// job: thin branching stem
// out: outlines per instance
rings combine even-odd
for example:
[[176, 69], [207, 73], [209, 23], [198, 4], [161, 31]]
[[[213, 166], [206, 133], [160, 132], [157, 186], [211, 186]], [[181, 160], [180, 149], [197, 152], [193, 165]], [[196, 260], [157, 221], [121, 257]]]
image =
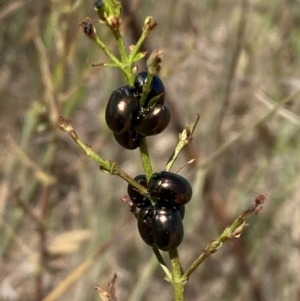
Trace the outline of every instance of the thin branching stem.
[[172, 283], [174, 294], [175, 301], [183, 301], [184, 299], [184, 287], [185, 283], [182, 282], [182, 269], [179, 256], [178, 251], [177, 249], [173, 249], [169, 251], [169, 255], [171, 263], [172, 269]]
[[61, 116], [59, 124], [60, 128], [69, 134], [72, 139], [84, 150], [88, 157], [89, 157], [93, 160], [100, 165], [100, 169], [104, 172], [110, 173], [110, 174], [119, 176], [120, 177], [137, 189], [138, 189], [141, 194], [147, 196], [147, 189], [134, 180], [126, 173], [119, 168], [117, 163], [112, 161], [106, 160], [101, 157], [92, 150], [90, 146], [86, 145], [78, 136], [75, 131], [70, 121], [62, 117]]
[[148, 150], [146, 138], [142, 138], [140, 144], [140, 151], [141, 159], [146, 178], [148, 181], [153, 173], [153, 171], [152, 167]]
[[192, 137], [198, 123], [200, 116], [198, 113], [195, 123], [186, 126], [186, 127], [179, 135], [179, 140], [177, 146], [176, 146], [174, 151], [170, 157], [166, 165], [165, 169], [166, 171], [170, 171], [179, 154], [183, 148], [185, 146], [191, 142], [193, 137]]
[[160, 265], [164, 271], [166, 275], [167, 280], [170, 281], [171, 281], [172, 277], [172, 275], [167, 267], [167, 266], [164, 260], [159, 251], [156, 247], [154, 247], [152, 248], [155, 255]]
[[206, 247], [200, 255], [191, 265], [185, 273], [183, 274], [182, 279], [183, 281], [187, 281], [190, 276], [201, 263], [212, 254], [216, 252], [222, 245], [226, 240], [233, 238], [239, 238], [242, 233], [248, 226], [246, 222], [246, 218], [250, 215], [259, 213], [262, 208], [262, 205], [265, 199], [265, 195], [259, 195], [255, 200], [255, 204], [251, 207], [243, 212], [239, 217], [235, 219], [233, 223], [229, 226], [225, 228], [225, 229], [219, 237], [207, 245]]
[[151, 86], [153, 78], [153, 74], [152, 74], [149, 72], [148, 71], [147, 78], [146, 82], [143, 88], [143, 92], [140, 100], [140, 104], [143, 108], [144, 107], [146, 103], [147, 97], [151, 89]]
[[122, 64], [119, 60], [109, 49], [101, 40], [98, 36], [96, 36], [95, 41], [97, 44], [102, 50], [115, 64], [121, 68], [122, 68]]
[[128, 58], [130, 64], [132, 64], [135, 57], [139, 51], [147, 36], [147, 33], [144, 29], [142, 33], [142, 34], [138, 41], [134, 47], [132, 51], [129, 56], [129, 60]]

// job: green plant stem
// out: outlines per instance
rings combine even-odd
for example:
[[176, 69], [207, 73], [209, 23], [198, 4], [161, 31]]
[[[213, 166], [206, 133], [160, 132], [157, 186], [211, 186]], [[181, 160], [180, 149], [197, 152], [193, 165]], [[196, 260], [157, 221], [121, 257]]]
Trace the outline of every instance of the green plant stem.
[[149, 33], [145, 30], [143, 30], [142, 34], [133, 49], [129, 56], [128, 60], [130, 65], [132, 65], [133, 62], [135, 57], [139, 51], [146, 38], [148, 34]]
[[216, 252], [221, 246], [222, 248], [223, 243], [229, 239], [234, 238], [239, 238], [242, 233], [248, 226], [246, 222], [246, 218], [250, 215], [259, 213], [262, 208], [261, 204], [265, 201], [265, 195], [259, 195], [255, 201], [255, 205], [244, 211], [230, 226], [226, 227], [222, 234], [216, 239], [207, 245], [206, 247], [200, 255], [191, 265], [188, 269], [182, 276], [182, 281], [187, 281], [189, 277], [200, 264], [207, 258], [212, 254]]
[[119, 60], [107, 47], [100, 39], [96, 34], [96, 38], [94, 40], [97, 44], [108, 57], [120, 68], [122, 69], [122, 64]]
[[113, 30], [113, 33], [117, 43], [117, 47], [118, 46], [121, 58], [123, 64], [128, 64], [128, 56], [127, 54], [125, 45], [121, 34], [119, 30]]
[[185, 283], [183, 282], [182, 281], [182, 268], [180, 262], [179, 255], [177, 249], [173, 249], [169, 251], [169, 255], [171, 263], [172, 269], [172, 284], [174, 293], [175, 301], [183, 301], [184, 299], [184, 287]]
[[116, 30], [112, 30], [113, 33], [120, 53], [122, 63], [122, 67], [121, 69], [123, 72], [127, 83], [132, 86], [134, 83], [134, 77], [131, 70], [131, 64], [129, 64], [128, 56], [124, 42], [121, 34], [119, 30], [120, 29]]
[[164, 271], [166, 275], [167, 280], [170, 281], [171, 281], [172, 277], [172, 275], [166, 265], [166, 264], [159, 251], [156, 247], [154, 247], [152, 248], [155, 255], [160, 265]]
[[173, 165], [177, 158], [183, 147], [191, 142], [193, 137], [192, 137], [198, 123], [200, 117], [198, 113], [196, 122], [186, 126], [186, 127], [179, 135], [179, 140], [175, 149], [169, 159], [166, 165], [165, 169], [166, 171], [170, 171]]
[[149, 93], [151, 89], [151, 86], [153, 78], [153, 73], [152, 75], [149, 71], [147, 74], [147, 77], [145, 85], [144, 84], [142, 95], [140, 101], [140, 106], [143, 107], [145, 106], [146, 100]]
[[172, 283], [174, 295], [174, 300], [177, 301], [183, 301], [185, 300], [184, 295], [184, 284], [180, 283]]
[[150, 178], [153, 173], [153, 171], [152, 167], [148, 150], [146, 138], [142, 138], [140, 144], [140, 149], [141, 159], [146, 178], [148, 182]]
[[112, 161], [106, 160], [102, 158], [91, 149], [91, 147], [82, 142], [74, 130], [69, 120], [66, 119], [62, 117], [60, 119], [59, 125], [61, 129], [69, 134], [70, 136], [76, 143], [78, 145], [84, 150], [88, 157], [89, 157], [93, 160], [100, 165], [102, 171], [109, 173], [113, 175], [116, 175], [120, 177], [137, 189], [138, 189], [141, 194], [145, 196], [147, 196], [147, 190], [146, 188], [135, 181], [127, 174], [118, 167], [117, 163]]
[[192, 264], [190, 267], [183, 276], [183, 280], [184, 279], [188, 280], [189, 277], [200, 264], [207, 258], [214, 253], [222, 246], [223, 242], [224, 242], [230, 238], [229, 236], [226, 236], [225, 232], [228, 232], [228, 229], [233, 232], [233, 231], [236, 227], [236, 220], [230, 227], [225, 229], [223, 233], [216, 239], [213, 242], [209, 243], [200, 255]]
[[189, 143], [187, 140], [187, 133], [185, 129], [179, 136], [179, 140], [177, 145], [170, 158], [169, 159], [165, 168], [166, 171], [170, 171], [179, 154], [183, 147]]

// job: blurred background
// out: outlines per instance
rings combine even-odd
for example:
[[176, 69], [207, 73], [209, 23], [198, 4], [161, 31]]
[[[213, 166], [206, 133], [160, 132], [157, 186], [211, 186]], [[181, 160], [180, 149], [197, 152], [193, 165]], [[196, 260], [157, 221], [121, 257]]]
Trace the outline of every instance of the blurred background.
[[[161, 76], [166, 88], [166, 104], [172, 112], [172, 121], [166, 131], [147, 140], [155, 172], [163, 169], [186, 123], [195, 122], [197, 112], [201, 115], [192, 143], [184, 149], [175, 164], [173, 171], [194, 157], [195, 162], [184, 167], [180, 173], [190, 181], [194, 191], [193, 198], [186, 208], [185, 238], [179, 250], [184, 270], [211, 241], [261, 194], [267, 194], [263, 212], [248, 219], [250, 226], [239, 239], [232, 239], [202, 264], [191, 277], [186, 287], [186, 300], [234, 300], [253, 301], [300, 300], [299, 276], [300, 258], [299, 192], [300, 182], [300, 134], [300, 95], [300, 0], [213, 0], [193, 1], [123, 0], [123, 33], [127, 46], [135, 43], [140, 35], [144, 18], [150, 14], [160, 24], [146, 41], [143, 50], [164, 50]], [[115, 141], [104, 120], [104, 111], [111, 92], [126, 82], [119, 70], [90, 65], [109, 61], [98, 47], [82, 33], [79, 23], [87, 17], [97, 18], [92, 1], [57, 1], [18, 0], [0, 2], [0, 165], [0, 300], [100, 300], [92, 285], [105, 286], [117, 272], [116, 294], [119, 300], [137, 301], [172, 300], [172, 291], [154, 257], [151, 248], [144, 244], [137, 231], [136, 222], [127, 205], [119, 200], [126, 194], [127, 184], [119, 178], [102, 173], [96, 163], [89, 159], [67, 134], [58, 128], [58, 116], [70, 118], [78, 136], [104, 158], [118, 162], [123, 170], [133, 177], [142, 172], [139, 150], [125, 151]], [[115, 42], [106, 26], [96, 25], [98, 34], [114, 53], [118, 54]], [[138, 70], [144, 70], [146, 62], [141, 62]]]

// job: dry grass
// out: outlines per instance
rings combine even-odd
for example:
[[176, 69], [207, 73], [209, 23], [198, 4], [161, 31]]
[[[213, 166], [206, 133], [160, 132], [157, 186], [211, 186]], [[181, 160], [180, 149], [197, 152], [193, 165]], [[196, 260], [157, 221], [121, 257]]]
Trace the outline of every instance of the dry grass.
[[[147, 41], [146, 49], [162, 48], [165, 52], [161, 76], [167, 89], [168, 106], [172, 109], [172, 122], [167, 131], [149, 139], [150, 151], [155, 171], [163, 168], [177, 141], [177, 135], [185, 123], [195, 121], [197, 111], [202, 115], [192, 144], [182, 153], [176, 167], [194, 157], [197, 163], [183, 169], [181, 173], [190, 180], [194, 189], [193, 201], [188, 205], [185, 221], [185, 241], [179, 249], [184, 266], [188, 265], [214, 237], [260, 194], [267, 194], [267, 201], [261, 214], [250, 221], [250, 227], [240, 239], [228, 242], [192, 276], [186, 288], [186, 300], [280, 301], [300, 299], [299, 279], [300, 213], [299, 205], [300, 102], [296, 92], [300, 89], [299, 48], [299, 1], [269, 0], [264, 1], [242, 0], [168, 1], [128, 1], [124, 2], [124, 35], [128, 44], [134, 43], [145, 15], [153, 15], [160, 25]], [[138, 151], [127, 151], [118, 146], [105, 125], [103, 114], [110, 92], [125, 82], [117, 70], [91, 67], [92, 63], [105, 62], [106, 58], [93, 43], [83, 35], [78, 23], [87, 16], [96, 17], [90, 2], [20, 0], [13, 3], [1, 4], [0, 56], [0, 162], [1, 166], [0, 199], [0, 300], [40, 300], [54, 292], [58, 296], [44, 300], [100, 300], [92, 285], [105, 286], [116, 271], [118, 300], [170, 300], [171, 287], [162, 279], [163, 274], [154, 261], [150, 248], [143, 244], [138, 235], [134, 219], [120, 199], [126, 192], [126, 183], [117, 178], [101, 173], [97, 165], [86, 157], [67, 135], [58, 129], [57, 120], [59, 115], [71, 118], [78, 135], [104, 158], [117, 161], [125, 171], [134, 176], [142, 171]], [[103, 39], [112, 49], [116, 47], [107, 30], [100, 27]], [[283, 100], [287, 100], [273, 115], [268, 112]]]

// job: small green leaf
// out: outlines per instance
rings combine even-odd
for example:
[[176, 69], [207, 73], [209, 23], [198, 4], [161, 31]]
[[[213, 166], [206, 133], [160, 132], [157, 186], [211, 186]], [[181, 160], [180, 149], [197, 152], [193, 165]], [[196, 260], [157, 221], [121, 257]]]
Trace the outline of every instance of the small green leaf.
[[140, 52], [136, 54], [133, 59], [132, 62], [136, 62], [142, 59], [146, 56], [147, 52]]

